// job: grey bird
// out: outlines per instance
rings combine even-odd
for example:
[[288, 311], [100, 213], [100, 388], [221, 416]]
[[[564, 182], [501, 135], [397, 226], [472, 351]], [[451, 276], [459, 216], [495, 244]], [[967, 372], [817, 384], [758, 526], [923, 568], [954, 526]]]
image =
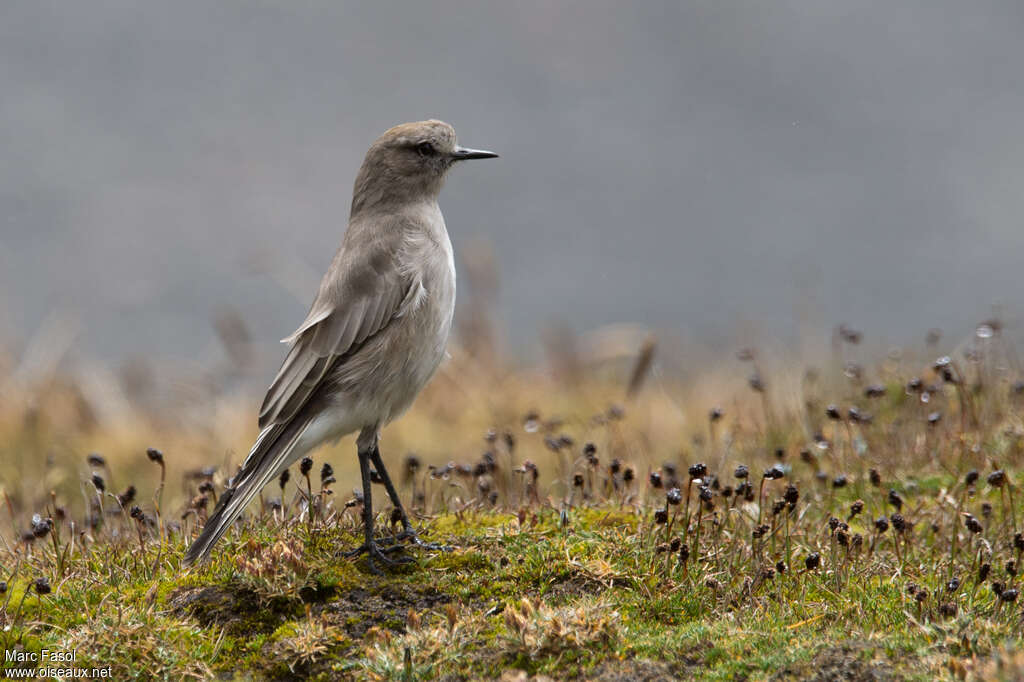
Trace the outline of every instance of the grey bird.
[[[205, 558], [258, 492], [292, 463], [319, 445], [358, 431], [357, 450], [362, 482], [365, 543], [351, 554], [367, 553], [373, 570], [375, 561], [395, 563], [388, 555], [403, 540], [430, 547], [419, 540], [381, 458], [379, 444], [381, 428], [407, 410], [443, 359], [453, 319], [456, 289], [453, 250], [437, 200], [448, 170], [457, 161], [497, 157], [496, 153], [459, 147], [453, 127], [441, 121], [430, 120], [399, 125], [383, 133], [369, 148], [355, 182], [348, 227], [304, 322], [285, 340], [290, 349], [263, 402], [259, 416], [260, 433], [249, 454], [183, 559], [186, 565]], [[391, 546], [381, 546], [374, 540], [371, 465], [375, 469], [400, 516], [403, 529]]]

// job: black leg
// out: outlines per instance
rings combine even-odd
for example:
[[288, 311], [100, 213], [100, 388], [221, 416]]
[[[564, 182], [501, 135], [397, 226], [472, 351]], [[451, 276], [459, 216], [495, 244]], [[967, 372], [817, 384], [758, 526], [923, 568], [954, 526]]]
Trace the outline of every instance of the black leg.
[[371, 460], [377, 472], [381, 478], [392, 503], [399, 512], [404, 530], [411, 530], [411, 524], [405, 511], [398, 493], [393, 484], [385, 467], [378, 447], [375, 447], [369, 454]]
[[369, 459], [366, 452], [359, 452], [358, 456], [360, 468], [363, 491], [363, 514], [365, 543], [368, 547], [372, 546], [374, 539], [374, 519], [372, 499], [372, 484], [370, 477]]
[[370, 477], [370, 468], [369, 461], [372, 454], [360, 450], [358, 454], [363, 490], [363, 502], [364, 544], [352, 552], [348, 552], [346, 556], [357, 556], [366, 551], [370, 570], [375, 573], [380, 573], [374, 563], [375, 559], [387, 565], [392, 565], [409, 562], [413, 559], [391, 559], [384, 554], [398, 547], [379, 548], [374, 539], [374, 515], [372, 501], [372, 483]]
[[386, 469], [378, 448], [375, 444], [369, 455], [375, 468], [380, 477], [393, 504], [399, 512], [403, 531], [394, 537], [396, 541], [411, 539], [415, 545], [434, 550], [446, 550], [451, 549], [434, 543], [427, 543], [420, 540], [405, 511], [398, 493]]

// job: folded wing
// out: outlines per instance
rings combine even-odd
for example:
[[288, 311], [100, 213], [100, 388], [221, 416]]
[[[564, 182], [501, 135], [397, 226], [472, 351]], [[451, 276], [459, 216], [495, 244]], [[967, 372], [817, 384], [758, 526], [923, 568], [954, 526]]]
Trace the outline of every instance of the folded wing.
[[270, 425], [287, 423], [313, 395], [333, 367], [355, 351], [370, 337], [382, 331], [395, 317], [400, 316], [420, 288], [419, 283], [398, 268], [392, 255], [381, 252], [358, 263], [346, 263], [339, 258], [340, 276], [333, 277], [334, 267], [325, 279], [306, 319], [294, 334], [285, 340], [291, 347], [277, 375], [269, 388], [260, 411], [259, 422], [261, 429]]

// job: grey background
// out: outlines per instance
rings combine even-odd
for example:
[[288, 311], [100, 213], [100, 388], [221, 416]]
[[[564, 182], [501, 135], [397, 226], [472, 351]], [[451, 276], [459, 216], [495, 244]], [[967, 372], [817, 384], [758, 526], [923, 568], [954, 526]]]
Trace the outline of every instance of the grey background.
[[0, 4], [0, 337], [21, 344], [55, 310], [78, 314], [81, 330], [74, 354], [112, 359], [135, 356], [194, 361], [217, 351], [209, 319], [224, 305], [243, 316], [262, 350], [298, 325], [346, 222], [351, 184], [365, 148], [383, 129], [403, 121], [437, 116], [455, 125], [464, 144], [498, 150], [503, 158], [455, 170], [441, 201], [457, 250], [481, 237], [491, 241], [500, 269], [499, 318], [515, 351], [529, 346], [552, 319], [582, 331], [611, 322], [638, 322], [704, 341], [728, 338], [749, 325], [782, 339], [797, 335], [799, 319], [826, 326], [846, 320], [878, 339], [919, 339], [930, 326], [967, 331], [1001, 301], [1012, 324], [1024, 298], [1020, 272], [1024, 234], [1024, 3], [945, 0], [857, 2], [458, 2], [454, 3], [29, 1]]

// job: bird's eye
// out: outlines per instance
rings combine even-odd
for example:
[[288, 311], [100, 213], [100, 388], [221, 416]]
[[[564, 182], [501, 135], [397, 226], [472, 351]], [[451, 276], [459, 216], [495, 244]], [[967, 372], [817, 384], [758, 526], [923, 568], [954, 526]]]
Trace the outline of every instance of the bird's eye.
[[418, 144], [416, 148], [419, 154], [424, 157], [432, 156], [436, 153], [434, 146], [429, 142], [425, 141]]

